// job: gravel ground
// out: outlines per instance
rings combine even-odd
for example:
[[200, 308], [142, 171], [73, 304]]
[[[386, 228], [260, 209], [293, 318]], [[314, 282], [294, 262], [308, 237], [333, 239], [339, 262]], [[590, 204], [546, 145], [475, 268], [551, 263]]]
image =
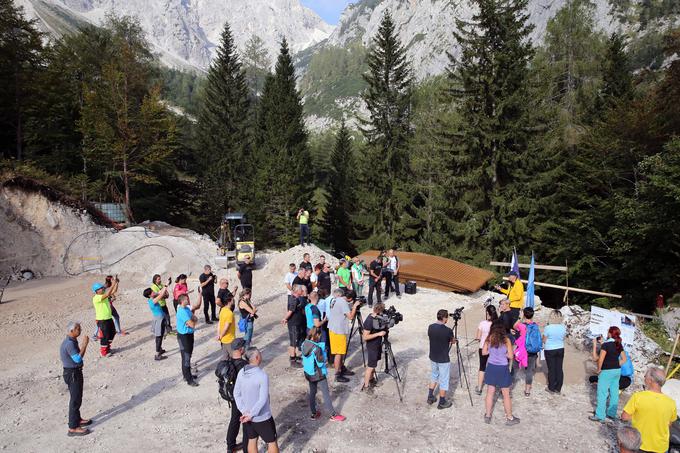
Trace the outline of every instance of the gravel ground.
[[[98, 345], [92, 342], [85, 358], [85, 386], [82, 416], [94, 418], [93, 433], [83, 438], [66, 437], [68, 392], [62, 378], [58, 352], [68, 320], [82, 320], [85, 334], [92, 334], [94, 316], [88, 289], [95, 277], [48, 278], [10, 285], [0, 306], [0, 341], [4, 348], [0, 361], [0, 449], [15, 452], [201, 451], [223, 451], [229, 407], [218, 395], [214, 372], [219, 346], [214, 339], [216, 325], [199, 325], [193, 359], [197, 364], [200, 386], [192, 389], [181, 380], [179, 352], [175, 338], [170, 335], [165, 342], [168, 360], [154, 362], [154, 340], [149, 330], [151, 315], [141, 293], [144, 281], [122, 279], [120, 296], [116, 305], [129, 336], [117, 336], [112, 347], [116, 352], [112, 358], [98, 358]], [[612, 450], [612, 427], [588, 421], [593, 395], [585, 383], [587, 355], [569, 347], [565, 365], [566, 383], [562, 397], [546, 394], [543, 373], [538, 374], [531, 398], [524, 397], [520, 381], [513, 397], [514, 412], [522, 421], [515, 427], [504, 427], [502, 403], [496, 405], [491, 425], [483, 424], [483, 399], [472, 392], [472, 407], [466, 390], [460, 388], [456, 374], [452, 378], [454, 408], [442, 411], [425, 403], [429, 373], [426, 331], [438, 308], [466, 307], [459, 334], [462, 345], [473, 339], [486, 293], [464, 296], [421, 289], [417, 295], [388, 299], [404, 314], [405, 321], [394, 328], [390, 336], [401, 375], [404, 401], [399, 401], [394, 380], [381, 374], [381, 383], [373, 397], [359, 392], [361, 359], [356, 342], [351, 345], [349, 366], [358, 372], [348, 385], [331, 384], [335, 407], [349, 419], [343, 423], [310, 420], [306, 401], [307, 385], [301, 370], [287, 367], [287, 330], [278, 323], [286, 311], [282, 279], [286, 269], [277, 270], [264, 265], [273, 255], [259, 255], [260, 268], [254, 272], [254, 301], [261, 307], [255, 327], [254, 344], [263, 350], [264, 368], [271, 377], [271, 403], [283, 452], [373, 451], [451, 452], [508, 451], [542, 452], [553, 451], [604, 452]], [[463, 348], [472, 389], [476, 379], [477, 345]], [[276, 255], [276, 262], [289, 263], [289, 259]], [[234, 281], [236, 272], [221, 270]]]

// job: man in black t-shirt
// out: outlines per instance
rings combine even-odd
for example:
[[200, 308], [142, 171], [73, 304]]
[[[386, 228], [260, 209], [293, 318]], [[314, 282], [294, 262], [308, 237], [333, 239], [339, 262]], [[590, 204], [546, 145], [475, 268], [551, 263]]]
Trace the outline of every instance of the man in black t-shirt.
[[293, 298], [289, 299], [287, 305], [287, 313], [280, 323], [287, 325], [289, 333], [289, 347], [288, 347], [290, 366], [298, 368], [302, 366], [297, 361], [302, 357], [296, 353], [300, 351], [301, 345], [305, 338], [305, 329], [306, 325], [305, 308], [308, 302], [306, 289], [305, 285], [293, 284]]
[[[233, 451], [245, 448], [247, 451], [248, 439], [244, 429], [242, 444], [236, 444], [236, 439], [241, 426], [240, 417], [241, 419], [242, 414], [237, 407], [234, 401], [230, 401], [231, 410], [231, 414], [226, 437], [227, 451]], [[232, 357], [226, 360], [232, 360], [234, 364], [234, 369], [237, 377], [239, 371], [247, 365], [248, 363], [243, 357], [245, 353], [245, 341], [241, 338], [236, 338], [232, 343]]]
[[428, 329], [429, 345], [429, 355], [432, 370], [427, 402], [432, 405], [436, 400], [434, 393], [435, 386], [439, 385], [439, 400], [438, 409], [444, 409], [452, 406], [452, 402], [446, 400], [446, 393], [449, 387], [450, 367], [449, 348], [456, 341], [454, 337], [453, 330], [446, 325], [449, 318], [449, 314], [447, 310], [442, 309], [437, 312], [437, 322], [430, 325]]
[[369, 308], [373, 306], [373, 295], [374, 291], [377, 291], [377, 301], [379, 305], [382, 301], [381, 296], [381, 283], [383, 274], [382, 270], [383, 256], [385, 252], [381, 251], [376, 259], [371, 262], [369, 266], [369, 283], [368, 304]]
[[366, 317], [363, 326], [363, 339], [365, 343], [367, 357], [367, 361], [362, 390], [366, 390], [367, 393], [374, 393], [370, 384], [375, 381], [374, 375], [378, 362], [381, 358], [382, 346], [383, 337], [387, 335], [387, 330], [378, 330], [374, 328], [374, 323], [375, 317], [381, 315], [384, 311], [384, 305], [380, 302], [373, 307], [373, 312]]
[[252, 265], [251, 258], [248, 254], [244, 258], [244, 263], [241, 264], [238, 269], [237, 275], [240, 281], [242, 288], [247, 289], [252, 289]]
[[317, 278], [317, 288], [321, 289], [325, 289], [327, 294], [331, 294], [331, 269], [329, 263], [324, 263], [321, 270], [319, 272]]
[[298, 274], [293, 281], [293, 285], [304, 285], [307, 290], [307, 294], [311, 293], [313, 289], [313, 286], [311, 282], [310, 277], [311, 272], [303, 267], [299, 267]]
[[309, 272], [313, 271], [313, 266], [310, 260], [310, 254], [306, 252], [303, 256], [303, 261], [299, 263], [299, 268], [304, 268]]
[[[228, 288], [228, 280], [225, 278], [221, 278], [219, 281], [219, 288], [217, 294], [217, 298], [220, 302], [222, 307], [227, 305], [227, 301], [234, 298], [232, 293]], [[238, 285], [233, 289], [235, 294], [238, 290]]]
[[[203, 301], [203, 305], [205, 320], [207, 324], [212, 324], [213, 321], [218, 321], [216, 314], [215, 293], [215, 284], [216, 276], [212, 272], [210, 265], [204, 265], [204, 272], [199, 277], [199, 279]], [[212, 314], [212, 321], [209, 315]]]

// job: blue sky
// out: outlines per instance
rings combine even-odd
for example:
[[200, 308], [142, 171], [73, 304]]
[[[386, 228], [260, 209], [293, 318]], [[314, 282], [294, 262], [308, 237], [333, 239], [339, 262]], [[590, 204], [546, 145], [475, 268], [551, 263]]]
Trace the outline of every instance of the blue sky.
[[337, 24], [341, 13], [348, 4], [357, 2], [359, 0], [302, 0], [302, 4], [314, 10], [327, 22], [333, 25]]

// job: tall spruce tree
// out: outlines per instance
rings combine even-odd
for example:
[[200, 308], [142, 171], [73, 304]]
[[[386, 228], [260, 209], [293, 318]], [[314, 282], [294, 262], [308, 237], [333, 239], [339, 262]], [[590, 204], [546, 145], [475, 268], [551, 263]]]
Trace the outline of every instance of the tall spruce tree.
[[353, 255], [356, 251], [351, 242], [353, 235], [350, 217], [351, 217], [352, 192], [348, 189], [353, 185], [350, 172], [352, 166], [353, 154], [350, 134], [343, 119], [337, 135], [331, 158], [331, 166], [328, 181], [328, 202], [325, 210], [324, 233], [324, 242], [329, 245], [335, 251]]
[[451, 142], [453, 175], [451, 199], [455, 201], [453, 239], [462, 246], [455, 254], [482, 262], [493, 256], [504, 256], [513, 242], [517, 241], [528, 229], [522, 225], [520, 212], [524, 201], [516, 183], [523, 175], [520, 164], [527, 147], [525, 86], [528, 72], [528, 64], [533, 52], [529, 34], [532, 30], [526, 11], [527, 0], [474, 0], [477, 11], [470, 22], [459, 21], [454, 35], [461, 47], [460, 57], [451, 56], [449, 93], [461, 119], [460, 127], [444, 132]]
[[360, 118], [360, 128], [369, 143], [366, 150], [360, 208], [355, 218], [359, 235], [357, 243], [364, 247], [389, 247], [401, 242], [409, 225], [410, 218], [405, 211], [410, 204], [407, 189], [409, 162], [408, 143], [412, 133], [410, 121], [411, 110], [412, 72], [404, 46], [399, 41], [391, 15], [388, 10], [383, 17], [377, 34], [366, 57], [369, 71], [363, 76], [369, 87], [361, 94], [368, 111], [368, 119]]
[[209, 69], [202, 107], [199, 116], [197, 131], [199, 149], [197, 150], [202, 161], [203, 172], [202, 179], [202, 197], [208, 225], [215, 226], [223, 214], [231, 210], [245, 210], [252, 202], [248, 197], [249, 191], [244, 189], [254, 177], [251, 156], [251, 141], [249, 136], [248, 111], [249, 107], [248, 90], [245, 77], [228, 23], [226, 22], [216, 56]]
[[257, 122], [257, 157], [256, 164], [258, 168], [257, 187], [258, 210], [256, 219], [260, 225], [260, 237], [266, 244], [290, 246], [296, 239], [295, 214], [299, 207], [309, 207], [313, 182], [307, 132], [304, 125], [303, 106], [300, 93], [297, 89], [295, 71], [287, 42], [284, 37], [282, 41], [274, 73], [267, 77], [260, 100]]

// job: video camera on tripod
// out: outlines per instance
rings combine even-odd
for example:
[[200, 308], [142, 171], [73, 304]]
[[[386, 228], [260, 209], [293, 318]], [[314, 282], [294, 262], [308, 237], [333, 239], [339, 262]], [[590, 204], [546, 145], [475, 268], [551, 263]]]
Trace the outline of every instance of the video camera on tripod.
[[397, 311], [393, 305], [388, 308], [380, 315], [373, 315], [373, 330], [387, 330], [393, 327], [403, 320], [403, 315]]
[[460, 307], [456, 309], [455, 308], [454, 312], [449, 312], [449, 317], [450, 317], [455, 321], [460, 321], [462, 317], [462, 313], [464, 309], [464, 307]]

